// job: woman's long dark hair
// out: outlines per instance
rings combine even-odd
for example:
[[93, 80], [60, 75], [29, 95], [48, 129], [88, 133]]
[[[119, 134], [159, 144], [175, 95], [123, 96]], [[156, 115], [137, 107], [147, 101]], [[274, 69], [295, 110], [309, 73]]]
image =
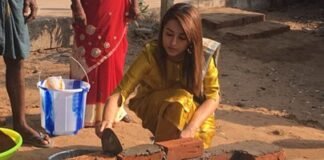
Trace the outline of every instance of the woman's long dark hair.
[[199, 97], [200, 95], [202, 84], [202, 67], [204, 62], [204, 58], [202, 49], [202, 30], [200, 14], [196, 8], [189, 4], [183, 3], [178, 3], [174, 5], [167, 11], [162, 20], [158, 39], [158, 49], [157, 53], [155, 57], [160, 69], [161, 74], [166, 83], [167, 77], [167, 73], [166, 64], [167, 54], [163, 46], [163, 32], [164, 28], [168, 21], [175, 19], [179, 22], [183, 29], [190, 44], [185, 55], [183, 65], [183, 75], [186, 81], [186, 86], [188, 90], [192, 92], [195, 96]]

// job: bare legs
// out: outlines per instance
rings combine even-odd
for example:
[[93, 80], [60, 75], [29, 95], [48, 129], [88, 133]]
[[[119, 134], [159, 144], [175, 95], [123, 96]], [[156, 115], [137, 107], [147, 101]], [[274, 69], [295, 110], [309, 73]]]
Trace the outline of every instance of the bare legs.
[[23, 130], [23, 128], [28, 128], [27, 125], [25, 117], [25, 105], [24, 107], [25, 102], [24, 97], [25, 99], [24, 90], [24, 81], [23, 64], [24, 64], [23, 60], [16, 60], [5, 58], [4, 58], [6, 65], [6, 87], [10, 100], [13, 118], [13, 125], [14, 129], [21, 130]]
[[[5, 57], [4, 56], [4, 60], [6, 65], [6, 87], [9, 97], [11, 105], [13, 120], [13, 128], [23, 136], [23, 138], [34, 137], [39, 137], [39, 133], [33, 129], [27, 124], [25, 116], [26, 111], [25, 106], [25, 93], [24, 88], [25, 90], [24, 71], [23, 69], [24, 65], [24, 60], [22, 59], [12, 59]], [[49, 139], [45, 139], [42, 143], [47, 144], [49, 143]]]

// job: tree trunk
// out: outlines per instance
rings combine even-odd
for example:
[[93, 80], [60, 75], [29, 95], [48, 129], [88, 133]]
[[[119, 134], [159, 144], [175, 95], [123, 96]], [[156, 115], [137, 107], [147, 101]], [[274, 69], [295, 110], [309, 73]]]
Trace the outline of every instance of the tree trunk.
[[175, 0], [161, 0], [161, 10], [160, 15], [161, 21], [163, 17], [167, 10], [173, 5], [174, 1]]

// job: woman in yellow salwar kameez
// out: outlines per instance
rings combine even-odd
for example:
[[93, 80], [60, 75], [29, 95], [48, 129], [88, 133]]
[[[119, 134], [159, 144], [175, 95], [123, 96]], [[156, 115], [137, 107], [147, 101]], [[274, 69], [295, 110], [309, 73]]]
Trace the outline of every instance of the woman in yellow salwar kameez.
[[[102, 123], [97, 128], [96, 133], [100, 137], [104, 129], [113, 127], [114, 120], [119, 106], [121, 106], [132, 92], [137, 88], [136, 96], [131, 99], [129, 103], [129, 108], [135, 112], [138, 117], [142, 119], [142, 125], [153, 133], [156, 141], [161, 141], [180, 138], [195, 137], [202, 140], [205, 148], [210, 147], [212, 138], [215, 134], [215, 124], [214, 113], [219, 103], [219, 93], [218, 72], [213, 59], [205, 61], [202, 44], [202, 35], [201, 20], [197, 9], [189, 4], [179, 3], [171, 7], [167, 12], [162, 20], [161, 27], [158, 40], [146, 44], [123, 78], [113, 95], [108, 99], [106, 104]], [[204, 65], [208, 69], [203, 72]]]

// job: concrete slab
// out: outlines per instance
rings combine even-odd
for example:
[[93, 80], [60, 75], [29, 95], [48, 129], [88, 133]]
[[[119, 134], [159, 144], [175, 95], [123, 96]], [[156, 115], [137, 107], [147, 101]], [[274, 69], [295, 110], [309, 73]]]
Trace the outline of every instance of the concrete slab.
[[202, 15], [202, 22], [204, 26], [214, 30], [227, 27], [240, 26], [252, 23], [264, 21], [265, 19], [265, 15], [261, 13], [246, 11], [238, 9], [232, 8], [209, 8], [211, 9], [203, 10], [201, 11]]
[[264, 22], [262, 22], [250, 24], [243, 26], [234, 27], [226, 28], [221, 29], [217, 31], [218, 34], [224, 38], [233, 39], [242, 39], [257, 38], [261, 38], [270, 36], [282, 33], [290, 30], [290, 27], [287, 25], [266, 21]]
[[38, 14], [39, 17], [71, 17], [71, 12], [70, 8], [71, 2], [70, 0], [37, 0], [38, 5], [39, 9]]

